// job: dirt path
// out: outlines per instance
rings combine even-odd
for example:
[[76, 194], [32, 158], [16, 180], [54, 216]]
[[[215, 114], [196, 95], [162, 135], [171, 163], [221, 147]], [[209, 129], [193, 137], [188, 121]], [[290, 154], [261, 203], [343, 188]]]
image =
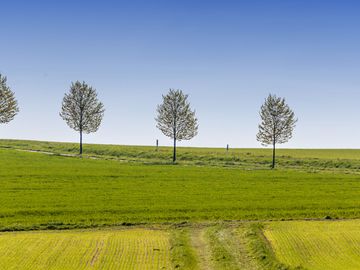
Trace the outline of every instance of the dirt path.
[[247, 240], [246, 235], [246, 230], [240, 227], [220, 225], [208, 228], [205, 235], [209, 243], [208, 248], [209, 249], [208, 254], [210, 254], [210, 260], [214, 265], [213, 269], [230, 270], [258, 270], [262, 269], [255, 259], [250, 254], [248, 250]]
[[231, 230], [230, 234], [232, 238], [232, 239], [236, 239], [233, 244], [233, 248], [238, 251], [236, 254], [237, 260], [241, 268], [241, 269], [252, 270], [259, 270], [263, 268], [258, 264], [257, 260], [256, 262], [249, 253], [247, 249], [247, 242], [244, 228], [239, 227], [239, 228]]
[[211, 256], [208, 244], [206, 243], [205, 234], [205, 229], [207, 228], [193, 228], [191, 231], [191, 242], [192, 246], [196, 252], [199, 263], [199, 269], [204, 270], [213, 270], [212, 264], [211, 261]]

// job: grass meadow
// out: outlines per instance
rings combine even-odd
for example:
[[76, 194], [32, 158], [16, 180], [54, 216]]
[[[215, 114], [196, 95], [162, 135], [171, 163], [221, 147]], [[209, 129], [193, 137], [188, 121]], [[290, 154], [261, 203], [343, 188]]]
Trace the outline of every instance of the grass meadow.
[[[162, 147], [157, 151], [152, 147], [97, 145], [85, 145], [83, 158], [77, 157], [77, 144], [24, 141], [0, 140], [0, 253], [0, 269], [114, 269], [112, 265], [123, 265], [119, 269], [319, 269], [324, 265], [328, 269], [341, 269], [344, 260], [350, 261], [344, 269], [356, 269], [360, 262], [359, 239], [357, 235], [360, 215], [360, 150], [278, 150], [278, 168], [270, 171], [271, 149], [235, 149], [228, 152], [223, 149], [199, 148], [179, 148], [179, 162], [171, 165], [171, 148]], [[331, 249], [335, 256], [325, 257], [324, 252]], [[301, 250], [312, 250], [312, 260]], [[68, 258], [67, 265], [58, 264]], [[95, 255], [97, 264], [90, 264]], [[86, 252], [80, 248], [89, 246]], [[335, 247], [335, 242], [344, 247]]]
[[245, 170], [234, 167], [151, 165], [123, 163], [112, 160], [96, 160], [23, 152], [12, 150], [0, 150], [0, 173], [2, 180], [0, 184], [0, 230], [10, 230], [56, 228], [73, 228], [118, 225], [125, 223], [149, 223], [195, 221], [288, 219], [321, 218], [328, 216], [335, 218], [354, 218], [360, 215], [360, 192], [359, 175], [328, 172], [306, 172], [295, 170]]

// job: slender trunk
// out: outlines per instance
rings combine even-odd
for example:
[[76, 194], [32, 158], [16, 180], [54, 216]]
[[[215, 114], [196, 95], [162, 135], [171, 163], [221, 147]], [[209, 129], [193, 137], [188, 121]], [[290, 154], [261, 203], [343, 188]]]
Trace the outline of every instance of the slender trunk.
[[275, 167], [275, 158], [276, 152], [275, 148], [276, 148], [275, 140], [274, 139], [273, 146], [273, 154], [272, 165], [272, 169], [276, 168]]
[[174, 136], [173, 141], [174, 139], [173, 144], [174, 145], [173, 152], [173, 163], [177, 162], [176, 161], [176, 136], [177, 133], [175, 132], [177, 131], [176, 128], [176, 115], [174, 115], [174, 120], [173, 135]]
[[177, 162], [176, 161], [176, 138], [174, 138], [174, 142], [173, 155], [173, 163]]
[[83, 149], [82, 144], [82, 130], [80, 130], [80, 155], [82, 155], [83, 150], [82, 147]]
[[[80, 156], [82, 156], [83, 149], [81, 148], [83, 148], [82, 145], [82, 139], [83, 123], [83, 111], [84, 109], [81, 105], [80, 110], [80, 124], [79, 122], [80, 126], [79, 124], [80, 136]], [[81, 95], [81, 100], [80, 104], [82, 104], [82, 97]]]

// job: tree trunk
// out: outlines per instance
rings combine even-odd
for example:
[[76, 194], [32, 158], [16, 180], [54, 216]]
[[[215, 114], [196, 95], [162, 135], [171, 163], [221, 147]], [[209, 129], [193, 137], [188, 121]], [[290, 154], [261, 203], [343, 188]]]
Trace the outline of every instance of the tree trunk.
[[174, 138], [174, 142], [173, 155], [173, 163], [177, 162], [176, 161], [176, 138]]
[[273, 154], [272, 165], [272, 169], [276, 168], [275, 167], [275, 158], [276, 152], [275, 147], [276, 149], [276, 144], [274, 140], [273, 145]]
[[80, 154], [81, 156], [83, 151], [82, 142], [82, 130], [80, 130]]

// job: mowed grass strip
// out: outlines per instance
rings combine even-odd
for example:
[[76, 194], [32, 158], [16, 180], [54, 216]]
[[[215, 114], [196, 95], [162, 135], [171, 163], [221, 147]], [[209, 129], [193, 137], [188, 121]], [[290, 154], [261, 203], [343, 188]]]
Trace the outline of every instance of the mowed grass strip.
[[74, 270], [87, 269], [127, 269], [131, 270], [136, 269], [171, 269], [170, 256], [169, 234], [165, 231], [158, 230], [142, 229], [114, 230], [90, 231], [61, 231], [4, 233], [0, 234], [0, 269], [8, 270], [12, 269], [51, 270], [62, 269]]
[[163, 165], [124, 164], [114, 161], [85, 159], [70, 157], [52, 156], [36, 153], [29, 153], [12, 150], [0, 150], [0, 230], [16, 230], [70, 228], [116, 225], [124, 223], [150, 223], [196, 221], [280, 219], [311, 218], [322, 218], [328, 215], [334, 218], [351, 218], [360, 216], [360, 176], [330, 173], [310, 173], [297, 171], [275, 170], [262, 170], [252, 171], [235, 168], [227, 168]]
[[330, 270], [356, 270], [360, 269], [360, 220], [349, 220], [347, 221], [304, 221], [278, 222], [268, 223], [265, 232], [265, 237], [269, 240], [278, 259], [287, 265], [295, 267], [302, 266], [306, 269], [317, 270], [321, 270], [325, 269]]

